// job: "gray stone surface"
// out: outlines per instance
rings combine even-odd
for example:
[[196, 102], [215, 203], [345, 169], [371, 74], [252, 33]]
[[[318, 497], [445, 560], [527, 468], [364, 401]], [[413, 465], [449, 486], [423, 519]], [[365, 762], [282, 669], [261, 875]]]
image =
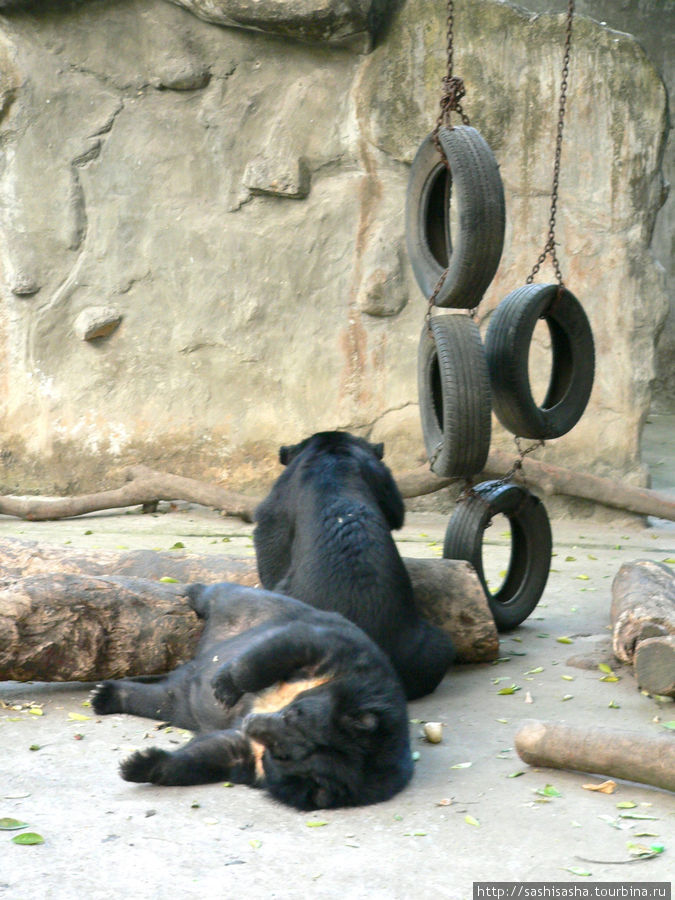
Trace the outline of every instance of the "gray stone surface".
[[[0, 176], [0, 327], [5, 352], [0, 363], [1, 482], [5, 491], [74, 491], [105, 485], [112, 466], [136, 461], [244, 487], [270, 478], [277, 446], [323, 428], [347, 427], [386, 441], [388, 463], [400, 470], [424, 460], [417, 412], [416, 353], [425, 307], [405, 257], [403, 209], [409, 162], [436, 117], [440, 78], [445, 69], [445, 16], [442, 4], [416, 0], [400, 5], [373, 52], [366, 56], [209, 23], [164, 0], [123, 0], [69, 5], [41, 15], [16, 12], [0, 20], [0, 134], [5, 153]], [[661, 273], [648, 248], [663, 189], [660, 165], [666, 125], [666, 91], [637, 42], [581, 18], [577, 23], [563, 157], [558, 239], [567, 284], [585, 306], [594, 330], [598, 361], [596, 383], [587, 413], [572, 433], [547, 446], [543, 459], [643, 482], [638, 445], [654, 374], [654, 344], [667, 307]], [[467, 84], [466, 109], [500, 161], [507, 202], [507, 233], [501, 267], [477, 314], [483, 328], [499, 299], [523, 282], [545, 242], [562, 43], [561, 17], [533, 17], [495, 0], [467, 0], [457, 11], [455, 68]], [[105, 342], [81, 342], [71, 327], [84, 308], [112, 305], [125, 321]], [[495, 428], [496, 442], [512, 447], [511, 438]]]

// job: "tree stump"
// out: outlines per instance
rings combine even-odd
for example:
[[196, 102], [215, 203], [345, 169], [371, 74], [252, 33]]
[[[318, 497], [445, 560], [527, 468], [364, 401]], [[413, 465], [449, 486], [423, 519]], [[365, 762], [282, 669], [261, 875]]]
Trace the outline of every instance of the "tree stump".
[[[51, 547], [30, 542], [1, 540], [0, 551], [0, 680], [89, 681], [125, 676], [152, 675], [168, 671], [191, 657], [201, 632], [201, 624], [185, 600], [183, 583], [233, 581], [254, 586], [260, 583], [254, 559], [212, 554], [194, 555], [179, 551], [137, 551], [120, 553]], [[447, 630], [454, 640], [460, 662], [479, 662], [495, 660], [499, 647], [496, 629], [482, 587], [472, 567], [467, 562], [439, 559], [403, 559], [411, 575], [416, 602], [423, 617]]]
[[667, 565], [646, 560], [639, 560], [622, 565], [612, 585], [611, 619], [613, 627], [613, 649], [617, 658], [623, 662], [633, 664], [636, 677], [640, 687], [652, 693], [675, 696], [675, 575]]

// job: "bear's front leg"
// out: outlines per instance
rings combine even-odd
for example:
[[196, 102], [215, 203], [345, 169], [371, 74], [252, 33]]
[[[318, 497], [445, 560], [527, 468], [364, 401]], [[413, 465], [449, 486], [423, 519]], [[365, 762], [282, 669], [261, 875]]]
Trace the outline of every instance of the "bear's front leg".
[[181, 749], [171, 752], [155, 747], [136, 752], [121, 763], [120, 772], [123, 779], [131, 782], [178, 786], [209, 783], [222, 780], [245, 784], [254, 784], [256, 779], [255, 760], [250, 741], [241, 731], [229, 730], [197, 736]]
[[287, 680], [300, 669], [315, 668], [327, 660], [331, 645], [324, 631], [299, 621], [293, 621], [270, 632], [264, 633], [238, 656], [224, 664], [217, 672], [212, 681], [215, 698], [228, 707], [233, 706], [244, 693], [257, 693], [278, 682]]

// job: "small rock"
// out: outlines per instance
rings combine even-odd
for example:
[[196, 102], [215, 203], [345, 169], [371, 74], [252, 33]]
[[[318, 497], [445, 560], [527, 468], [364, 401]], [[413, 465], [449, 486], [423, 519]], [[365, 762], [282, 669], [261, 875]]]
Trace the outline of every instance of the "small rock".
[[75, 333], [82, 341], [92, 341], [110, 335], [119, 325], [123, 316], [116, 310], [110, 307], [87, 307], [77, 317], [74, 324]]
[[15, 275], [11, 289], [14, 294], [18, 296], [28, 296], [33, 295], [40, 290], [40, 286], [33, 277], [23, 271], [18, 271]]
[[247, 164], [243, 178], [244, 185], [254, 194], [270, 194], [295, 199], [302, 199], [309, 195], [310, 187], [310, 172], [305, 160], [301, 158], [293, 160], [283, 160], [271, 159], [260, 156], [252, 160]]

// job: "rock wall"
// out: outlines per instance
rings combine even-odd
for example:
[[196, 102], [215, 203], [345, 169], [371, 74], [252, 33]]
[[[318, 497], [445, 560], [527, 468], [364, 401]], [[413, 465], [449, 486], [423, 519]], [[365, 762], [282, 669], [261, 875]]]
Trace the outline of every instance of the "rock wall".
[[[416, 353], [425, 307], [405, 256], [403, 207], [410, 160], [435, 119], [445, 60], [445, 5], [425, 0], [389, 4], [303, 0], [252, 5], [350, 9], [358, 40], [342, 40], [351, 26], [336, 21], [325, 31], [305, 31], [295, 40], [273, 34], [205, 22], [190, 11], [162, 0], [93, 1], [6, 12], [0, 20], [0, 269], [2, 360], [0, 364], [0, 480], [4, 491], [76, 491], [102, 486], [112, 466], [139, 461], [245, 488], [271, 477], [277, 446], [324, 428], [349, 428], [387, 443], [387, 461], [399, 469], [424, 459], [417, 409]], [[667, 306], [661, 273], [648, 251], [654, 221], [664, 196], [660, 165], [667, 122], [664, 84], [635, 40], [580, 18], [576, 23], [561, 182], [558, 251], [569, 288], [583, 301], [594, 330], [598, 359], [596, 382], [588, 411], [572, 433], [546, 446], [545, 459], [640, 482], [639, 437], [654, 375], [654, 343]], [[455, 70], [467, 83], [464, 107], [498, 156], [507, 195], [507, 233], [501, 267], [477, 314], [484, 326], [500, 297], [524, 282], [546, 239], [563, 29], [561, 16], [534, 17], [498, 0], [463, 0], [456, 13]], [[220, 13], [248, 4], [220, 1]], [[512, 446], [510, 437], [496, 430], [495, 442]]]

